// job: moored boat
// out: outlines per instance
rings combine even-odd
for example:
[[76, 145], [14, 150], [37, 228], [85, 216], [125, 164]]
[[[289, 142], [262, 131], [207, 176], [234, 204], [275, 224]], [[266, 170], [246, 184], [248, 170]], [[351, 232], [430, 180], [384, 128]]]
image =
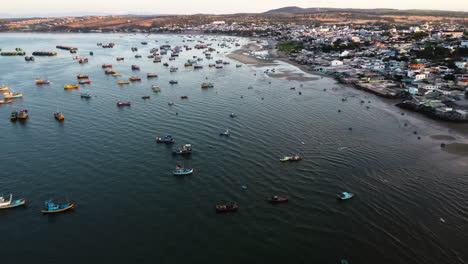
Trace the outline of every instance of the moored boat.
[[163, 138], [159, 137], [156, 137], [155, 140], [159, 143], [173, 143], [175, 142], [175, 138], [174, 138], [170, 135], [168, 135]]
[[92, 94], [88, 93], [81, 93], [80, 96], [82, 98], [86, 98], [87, 99], [92, 98]]
[[159, 76], [155, 73], [147, 73], [147, 78], [154, 78]]
[[113, 70], [105, 70], [104, 73], [108, 75], [112, 75], [117, 74], [117, 72]]
[[286, 161], [298, 161], [302, 160], [302, 158], [299, 154], [295, 154], [297, 155], [285, 156], [284, 157], [279, 160], [283, 162]]
[[66, 211], [74, 208], [76, 204], [74, 203], [69, 203], [61, 204], [53, 203], [52, 200], [47, 200], [46, 199], [44, 209], [40, 212], [46, 214], [53, 213], [57, 213]]
[[81, 87], [78, 85], [66, 85], [65, 84], [64, 89], [78, 89]]
[[17, 117], [20, 120], [24, 120], [28, 119], [29, 116], [28, 111], [27, 109], [24, 109], [20, 111]]
[[119, 107], [126, 106], [130, 106], [131, 104], [130, 100], [129, 102], [124, 102], [119, 100], [116, 105]]
[[174, 80], [170, 80], [169, 83], [170, 84], [178, 84], [178, 81]]
[[79, 81], [79, 84], [91, 84], [91, 81], [89, 80], [85, 81]]
[[111, 68], [114, 66], [110, 64], [104, 64], [103, 63], [102, 68]]
[[181, 96], [181, 99], [188, 99], [188, 96]]
[[118, 61], [122, 61], [125, 59], [122, 57], [117, 57], [116, 60]]
[[213, 88], [214, 86], [214, 84], [212, 83], [202, 83], [201, 86], [201, 88]]
[[133, 76], [128, 79], [131, 81], [141, 81], [141, 77], [137, 77]]
[[59, 121], [63, 121], [64, 120], [64, 116], [63, 113], [59, 112], [54, 112], [54, 114], [53, 114], [55, 119]]
[[77, 79], [88, 79], [89, 77], [89, 75], [85, 75], [79, 74], [77, 75]]
[[345, 192], [343, 192], [337, 195], [338, 200], [339, 199], [342, 200], [346, 200], [351, 198], [355, 196], [353, 193]]
[[184, 168], [179, 165], [177, 165], [174, 172], [173, 171], [173, 175], [177, 176], [190, 175], [193, 173], [194, 169], [195, 168], [188, 169]]
[[239, 207], [238, 206], [236, 202], [230, 202], [226, 204], [217, 205], [216, 204], [215, 209], [217, 213], [229, 212], [233, 212], [237, 211]]
[[230, 133], [229, 129], [225, 129], [225, 131], [220, 132], [219, 135], [225, 136], [229, 136], [230, 134]]
[[145, 99], [150, 99], [150, 96], [143, 96], [140, 98]]
[[36, 84], [41, 85], [45, 84], [49, 84], [51, 83], [50, 80], [42, 79], [37, 79], [35, 80]]
[[185, 154], [191, 154], [192, 152], [192, 148], [191, 144], [186, 144], [184, 145], [176, 148], [173, 153], [176, 154], [184, 155]]
[[1, 85], [0, 87], [0, 91], [8, 91], [9, 90], [9, 86]]
[[131, 68], [133, 70], [140, 70], [140, 67], [136, 65], [132, 65]]
[[0, 197], [0, 209], [5, 209], [17, 207], [25, 204], [26, 203], [26, 199], [22, 199], [14, 200], [12, 198], [12, 194], [10, 194], [9, 200], [5, 200], [4, 197]]
[[119, 80], [118, 83], [120, 85], [128, 84], [131, 82], [123, 80]]
[[269, 201], [272, 203], [281, 203], [288, 202], [289, 199], [286, 197], [280, 197], [275, 195], [275, 196], [272, 197]]
[[11, 99], [2, 99], [4, 100], [0, 100], [0, 104], [7, 104], [13, 102], [13, 100]]
[[10, 120], [15, 121], [17, 120], [18, 116], [18, 112], [16, 111], [12, 111], [14, 112], [11, 112], [10, 116]]

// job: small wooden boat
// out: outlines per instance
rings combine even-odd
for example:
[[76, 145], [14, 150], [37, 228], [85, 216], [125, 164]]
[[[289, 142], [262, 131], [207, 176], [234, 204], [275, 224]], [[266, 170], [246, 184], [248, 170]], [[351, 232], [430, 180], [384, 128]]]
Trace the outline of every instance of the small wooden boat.
[[216, 67], [216, 64], [209, 64], [209, 66], [210, 68], [215, 67]]
[[181, 96], [181, 99], [188, 99], [188, 96]]
[[177, 72], [178, 70], [178, 68], [176, 67], [171, 67], [170, 70], [170, 72]]
[[150, 99], [150, 96], [143, 96], [140, 98], [145, 99]]
[[141, 77], [137, 77], [133, 76], [128, 79], [131, 81], [141, 81]]
[[47, 214], [54, 213], [58, 213], [66, 211], [74, 208], [76, 204], [74, 203], [58, 204], [54, 203], [50, 200], [46, 200], [48, 201], [45, 201], [45, 206], [43, 210], [41, 210], [41, 213]]
[[103, 63], [102, 68], [111, 68], [114, 66], [110, 64], [104, 64]]
[[82, 98], [86, 98], [87, 99], [92, 98], [92, 94], [88, 93], [81, 93], [80, 96]]
[[190, 63], [186, 63], [185, 62], [184, 67], [190, 67], [193, 65]]
[[140, 67], [136, 65], [132, 65], [131, 68], [133, 70], [140, 70]]
[[170, 65], [167, 63], [163, 63], [163, 66], [168, 67]]
[[168, 102], [168, 104], [169, 106], [174, 105], [174, 102]]
[[116, 105], [119, 107], [128, 106], [132, 105], [131, 104], [130, 100], [129, 102], [124, 102], [119, 100]]
[[201, 86], [201, 88], [213, 88], [214, 86], [214, 84], [212, 83], [202, 83]]
[[7, 92], [5, 93], [4, 94], [4, 99], [11, 99], [23, 97], [23, 93], [21, 92]]
[[299, 154], [295, 154], [297, 155], [286, 156], [280, 159], [280, 161], [284, 162], [287, 161], [298, 161], [302, 160], [302, 158]]
[[186, 169], [178, 165], [177, 165], [174, 172], [173, 171], [173, 175], [177, 176], [190, 175], [192, 174], [194, 170], [193, 168], [189, 169]]
[[122, 61], [125, 59], [122, 57], [117, 57], [116, 60], [118, 61]]
[[224, 136], [229, 136], [230, 134], [230, 132], [227, 128], [226, 130], [219, 133], [219, 135]]
[[5, 100], [0, 100], [0, 104], [7, 104], [13, 102], [13, 100], [11, 99], [3, 99]]
[[161, 92], [161, 89], [158, 87], [153, 86], [152, 88], [153, 92]]
[[49, 84], [51, 83], [50, 80], [42, 79], [36, 79], [35, 81], [37, 85]]
[[159, 76], [155, 73], [147, 73], [147, 78], [154, 78]]
[[176, 154], [183, 155], [187, 154], [191, 154], [192, 152], [192, 148], [191, 144], [186, 144], [184, 145], [176, 148], [173, 153]]
[[16, 121], [18, 117], [18, 112], [16, 111], [12, 111], [14, 112], [11, 112], [10, 116], [10, 120], [12, 121]]
[[17, 207], [25, 204], [26, 203], [26, 199], [12, 200], [12, 194], [10, 194], [10, 196], [9, 200], [6, 200], [2, 197], [0, 197], [0, 209], [5, 209]]
[[337, 195], [338, 200], [339, 199], [342, 200], [346, 200], [351, 198], [355, 196], [353, 193], [345, 192], [343, 192]]
[[280, 197], [275, 195], [275, 196], [272, 197], [269, 201], [272, 203], [281, 203], [288, 202], [289, 199], [286, 197]]
[[91, 84], [91, 81], [89, 80], [85, 81], [79, 81], [79, 84]]
[[17, 117], [20, 120], [24, 120], [28, 119], [29, 115], [28, 114], [28, 110], [26, 109], [24, 109], [20, 111]]
[[64, 89], [78, 89], [81, 87], [78, 85], [66, 85], [65, 84]]
[[170, 80], [169, 83], [170, 84], [178, 84], [178, 81], [174, 80]]
[[231, 112], [230, 117], [234, 118], [232, 117], [237, 117], [237, 114], [233, 113], [232, 114]]
[[108, 75], [112, 75], [117, 74], [117, 72], [113, 70], [105, 70], [104, 73]]
[[230, 203], [220, 205], [216, 205], [215, 208], [216, 212], [219, 213], [229, 212], [233, 212], [237, 211], [239, 207], [238, 207], [237, 203], [233, 202], [228, 202]]
[[129, 81], [119, 80], [118, 83], [120, 85], [129, 84], [130, 82]]
[[64, 120], [64, 116], [63, 113], [59, 112], [54, 112], [54, 118], [59, 121], [63, 121]]
[[89, 77], [89, 75], [85, 75], [79, 74], [77, 75], [77, 79], [88, 79]]
[[171, 135], [167, 135], [167, 136], [163, 138], [159, 137], [156, 137], [155, 140], [159, 143], [174, 143], [175, 141], [175, 137], [174, 139]]

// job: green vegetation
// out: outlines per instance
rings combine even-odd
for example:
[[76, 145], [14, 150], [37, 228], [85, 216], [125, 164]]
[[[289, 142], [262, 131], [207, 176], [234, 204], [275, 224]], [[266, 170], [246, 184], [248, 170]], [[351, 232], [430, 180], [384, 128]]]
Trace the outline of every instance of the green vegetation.
[[277, 45], [277, 49], [282, 52], [288, 54], [293, 53], [297, 53], [301, 51], [304, 47], [302, 43], [296, 42], [285, 42], [281, 43], [278, 43]]

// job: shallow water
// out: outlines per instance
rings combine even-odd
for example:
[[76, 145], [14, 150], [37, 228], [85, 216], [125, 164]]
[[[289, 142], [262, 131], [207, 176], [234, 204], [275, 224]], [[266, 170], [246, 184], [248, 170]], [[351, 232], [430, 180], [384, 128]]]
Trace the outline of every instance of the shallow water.
[[[336, 83], [326, 78], [304, 82], [268, 77], [262, 68], [245, 65], [236, 69], [234, 60], [222, 70], [207, 67], [209, 61], [203, 60], [204, 69], [196, 70], [182, 67], [186, 60], [203, 54], [198, 50], [185, 51], [171, 64], [179, 67], [177, 74], [145, 57], [151, 48], [164, 44], [193, 46], [196, 42], [182, 42], [182, 36], [157, 35], [66, 34], [1, 34], [0, 47], [6, 52], [20, 46], [29, 53], [36, 50], [56, 50], [55, 45], [71, 45], [79, 48], [77, 56], [95, 52], [88, 64], [79, 65], [68, 51], [59, 50], [56, 57], [36, 57], [36, 61], [28, 63], [21, 57], [0, 57], [0, 82], [25, 93], [25, 97], [9, 105], [0, 105], [1, 169], [0, 176], [1, 192], [29, 199], [26, 207], [0, 211], [3, 259], [5, 263], [65, 263], [213, 263], [338, 263], [341, 258], [353, 263], [464, 263], [468, 261], [467, 243], [468, 219], [468, 163], [466, 158], [441, 151], [440, 142], [430, 135], [451, 135], [459, 142], [465, 142], [465, 135], [454, 132], [464, 130], [463, 125], [449, 128], [413, 113], [403, 114], [387, 101]], [[78, 205], [74, 211], [58, 215], [44, 216], [39, 213], [44, 199], [75, 200]], [[171, 146], [155, 143], [154, 136], [174, 135], [178, 144], [193, 143], [194, 154], [187, 158], [171, 155]], [[230, 200], [237, 201], [241, 207], [236, 214], [216, 215], [213, 205]], [[117, 85], [117, 81], [134, 75], [144, 77], [148, 71], [158, 73], [159, 78], [123, 86]], [[76, 74], [91, 74], [92, 85], [65, 92], [63, 85], [77, 83]], [[12, 123], [7, 119], [12, 110], [29, 109], [30, 119], [25, 123]], [[173, 177], [171, 172], [177, 163], [196, 168], [194, 175], [187, 177]], [[281, 163], [278, 158], [293, 152], [300, 152], [305, 160], [295, 163]], [[266, 200], [274, 194], [289, 196], [290, 203], [271, 205]], [[123, 77], [106, 76], [100, 66], [110, 62]], [[357, 197], [345, 202], [336, 201], [335, 195], [341, 191], [355, 192]], [[65, 114], [65, 122], [57, 123], [51, 114], [58, 109]], [[213, 53], [215, 59], [223, 59], [234, 48], [219, 48], [220, 54]], [[52, 85], [35, 86], [34, 78], [52, 79]], [[215, 88], [202, 90], [199, 85], [207, 79], [215, 84]], [[96, 43], [116, 42], [114, 49], [101, 49]], [[132, 101], [131, 107], [116, 108], [117, 100]], [[79, 93], [86, 91], [95, 94], [91, 100], [80, 99]], [[298, 71], [295, 67], [279, 62], [277, 69]], [[221, 137], [217, 134], [226, 127], [232, 131], [231, 137]], [[223, 37], [208, 37], [207, 43], [221, 44]], [[144, 58], [136, 59], [130, 49], [135, 45]], [[162, 94], [153, 94], [150, 84], [159, 84]], [[141, 65], [141, 72], [131, 72], [131, 64]], [[126, 57], [124, 62], [115, 62], [117, 56]], [[178, 85], [168, 85], [171, 79], [180, 81]], [[151, 95], [151, 100], [141, 100], [143, 95]], [[181, 95], [189, 95], [189, 100], [180, 100]], [[239, 114], [235, 119], [228, 116], [231, 112]], [[140, 41], [149, 41], [146, 47]]]

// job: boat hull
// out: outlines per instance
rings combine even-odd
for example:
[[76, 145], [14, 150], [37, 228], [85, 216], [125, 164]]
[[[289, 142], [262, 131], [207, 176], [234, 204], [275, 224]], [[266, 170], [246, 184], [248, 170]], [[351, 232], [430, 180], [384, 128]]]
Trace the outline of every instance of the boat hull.
[[26, 199], [18, 199], [20, 200], [15, 200], [10, 203], [10, 205], [0, 207], [0, 209], [6, 209], [13, 208], [24, 205], [26, 203]]
[[71, 204], [65, 208], [60, 209], [52, 211], [50, 211], [42, 210], [41, 213], [46, 214], [51, 214], [58, 213], [62, 212], [67, 211], [74, 208], [76, 204], [74, 203]]

